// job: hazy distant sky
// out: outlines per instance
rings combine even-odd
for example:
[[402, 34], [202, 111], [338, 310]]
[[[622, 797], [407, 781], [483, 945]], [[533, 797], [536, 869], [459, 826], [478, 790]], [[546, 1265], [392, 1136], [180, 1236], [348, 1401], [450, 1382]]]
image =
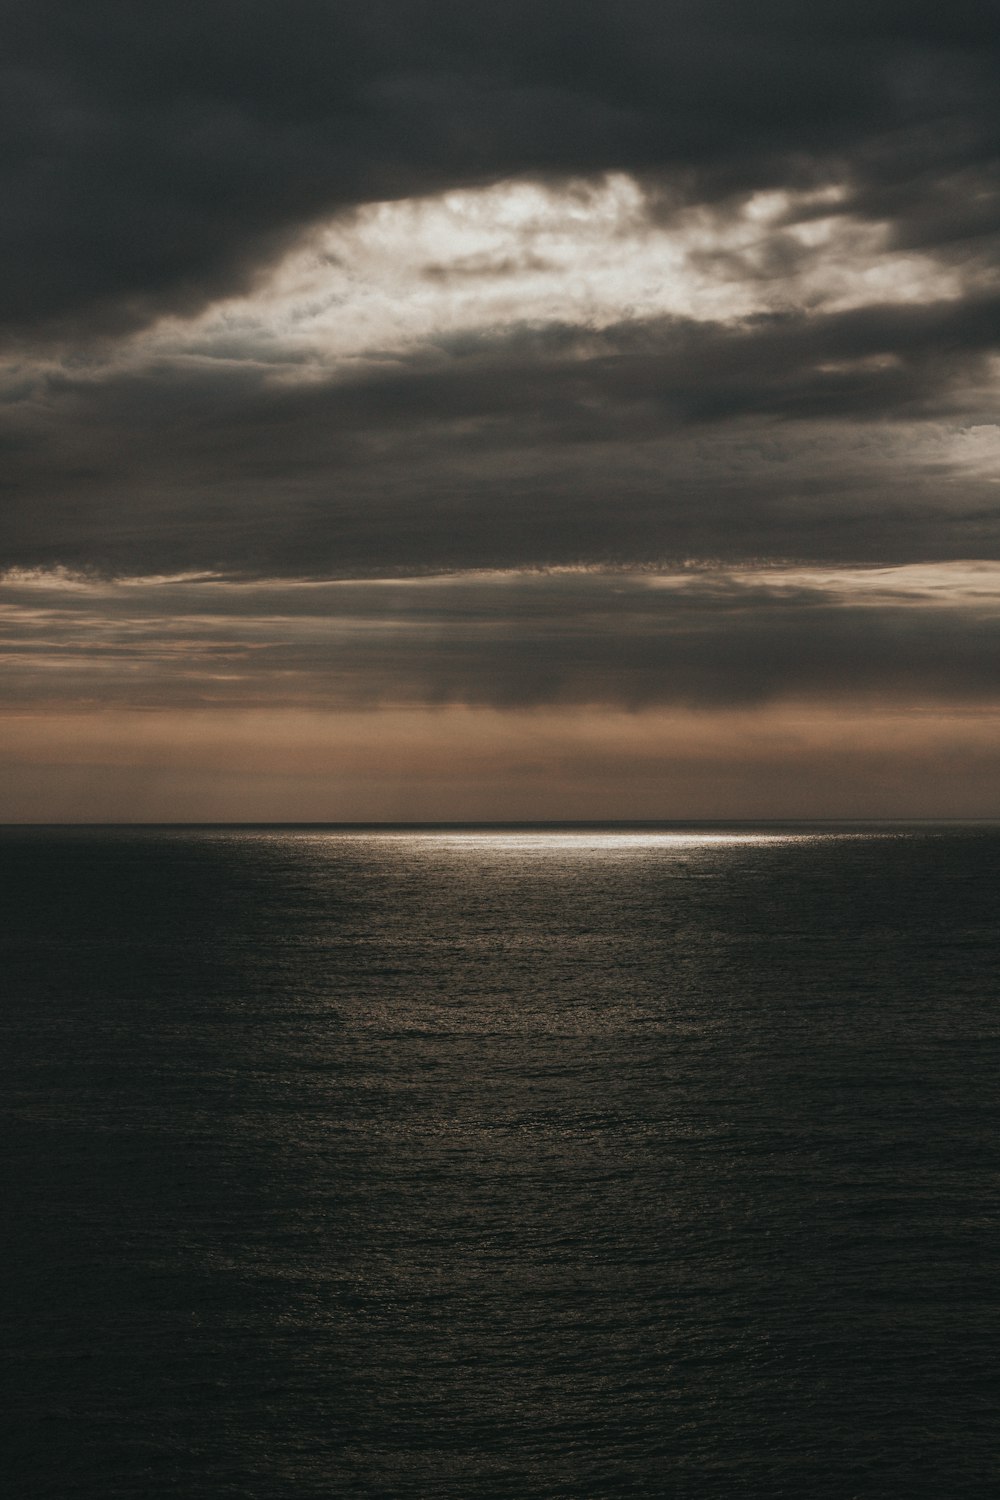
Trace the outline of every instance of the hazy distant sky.
[[0, 11], [3, 137], [0, 231], [0, 420], [2, 679], [0, 819], [297, 819], [1000, 814], [1000, 1], [523, 0], [7, 0]]

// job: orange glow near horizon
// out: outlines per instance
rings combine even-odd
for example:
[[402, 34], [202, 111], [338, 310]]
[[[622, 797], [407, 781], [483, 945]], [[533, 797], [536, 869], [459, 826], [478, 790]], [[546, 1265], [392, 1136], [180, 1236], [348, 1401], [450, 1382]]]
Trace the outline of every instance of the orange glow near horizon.
[[329, 712], [249, 710], [10, 712], [2, 721], [3, 786], [0, 817], [4, 821], [421, 821], [838, 817], [992, 817], [1000, 814], [1000, 740], [994, 711], [891, 712], [861, 703], [838, 705], [781, 705], [747, 711], [493, 710], [466, 707]]

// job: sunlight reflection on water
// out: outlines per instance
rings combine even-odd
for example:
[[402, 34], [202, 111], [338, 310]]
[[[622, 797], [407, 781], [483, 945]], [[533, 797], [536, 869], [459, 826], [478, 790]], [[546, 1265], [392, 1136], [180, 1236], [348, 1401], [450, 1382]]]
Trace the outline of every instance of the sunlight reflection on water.
[[756, 846], [783, 846], [872, 836], [858, 833], [776, 830], [767, 831], [695, 830], [676, 831], [658, 830], [627, 831], [585, 830], [523, 830], [471, 829], [431, 830], [411, 829], [373, 832], [331, 831], [323, 838], [333, 843], [361, 838], [383, 848], [397, 846], [401, 852], [454, 855], [537, 858], [552, 856], [590, 857], [657, 854], [672, 852], [693, 854], [710, 850], [740, 849]]
[[509, 834], [469, 833], [419, 835], [440, 847], [523, 852], [593, 852], [671, 848], [686, 848], [719, 845], [746, 845], [806, 841], [816, 838], [816, 834], [656, 832], [600, 833], [568, 832], [558, 833], [530, 832]]

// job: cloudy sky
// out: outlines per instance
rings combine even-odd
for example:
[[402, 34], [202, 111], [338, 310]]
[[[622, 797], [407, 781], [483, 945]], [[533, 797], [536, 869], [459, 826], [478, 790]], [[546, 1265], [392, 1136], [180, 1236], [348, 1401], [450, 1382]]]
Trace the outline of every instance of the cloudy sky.
[[0, 216], [1, 818], [36, 820], [412, 819], [562, 817], [1000, 816], [1000, 9], [999, 0], [530, 0], [170, 0], [11, 0], [0, 9], [3, 212]]

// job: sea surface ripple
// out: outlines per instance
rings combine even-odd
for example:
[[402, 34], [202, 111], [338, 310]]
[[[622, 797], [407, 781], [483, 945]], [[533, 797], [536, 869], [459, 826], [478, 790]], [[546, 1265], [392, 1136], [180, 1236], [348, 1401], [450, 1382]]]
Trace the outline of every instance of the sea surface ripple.
[[16, 1500], [328, 1500], [332, 1497], [615, 1500], [619, 1497], [965, 1500], [996, 1494], [998, 1442], [1000, 830], [986, 826], [730, 828], [8, 828], [0, 832], [3, 902], [0, 1082], [3, 1113], [6, 1412], [16, 1417], [5, 1464]]

